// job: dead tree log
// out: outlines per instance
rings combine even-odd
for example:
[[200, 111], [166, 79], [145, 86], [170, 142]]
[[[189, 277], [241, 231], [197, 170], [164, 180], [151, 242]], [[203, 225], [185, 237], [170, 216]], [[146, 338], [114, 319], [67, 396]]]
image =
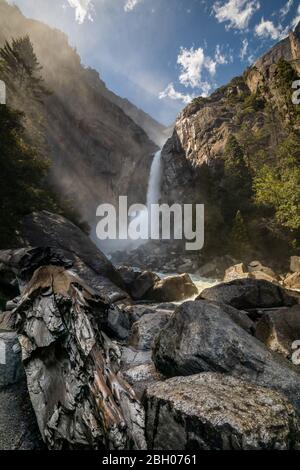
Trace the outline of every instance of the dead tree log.
[[144, 428], [144, 412], [132, 389], [123, 378], [120, 369], [120, 350], [100, 329], [101, 319], [106, 315], [109, 305], [105, 299], [98, 296], [75, 274], [71, 271], [59, 266], [45, 266], [36, 270], [31, 280], [24, 291], [16, 309], [18, 333], [30, 396], [42, 436], [49, 449], [76, 449], [81, 448], [104, 449], [145, 449]]

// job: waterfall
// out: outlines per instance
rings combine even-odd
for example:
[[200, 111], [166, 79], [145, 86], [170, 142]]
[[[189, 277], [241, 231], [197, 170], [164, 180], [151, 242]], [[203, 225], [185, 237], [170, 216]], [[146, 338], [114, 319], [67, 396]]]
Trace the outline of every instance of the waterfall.
[[151, 208], [151, 204], [157, 204], [160, 198], [161, 180], [161, 149], [155, 155], [152, 163], [149, 180], [148, 186], [147, 197], [147, 205], [149, 211]]

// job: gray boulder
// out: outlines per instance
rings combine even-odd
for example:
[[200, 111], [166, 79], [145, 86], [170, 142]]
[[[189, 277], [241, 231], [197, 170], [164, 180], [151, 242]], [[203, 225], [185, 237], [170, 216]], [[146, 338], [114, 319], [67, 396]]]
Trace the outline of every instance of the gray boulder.
[[196, 301], [183, 303], [172, 316], [166, 328], [163, 329], [155, 345], [153, 352], [153, 359], [157, 369], [167, 377], [172, 377], [182, 375], [190, 375], [202, 372], [223, 372], [241, 378], [258, 385], [276, 389], [285, 393], [300, 413], [300, 371], [287, 360], [276, 354], [271, 352], [258, 340], [250, 335], [236, 323], [232, 319], [220, 305], [205, 301]]
[[222, 283], [210, 288], [204, 290], [197, 299], [201, 299], [225, 303], [230, 305], [235, 308], [240, 309], [271, 308], [287, 306], [291, 306], [297, 303], [295, 298], [290, 295], [285, 289], [273, 283], [264, 280], [248, 279], [238, 279], [228, 283]]
[[132, 328], [129, 344], [133, 347], [139, 350], [151, 350], [158, 335], [168, 322], [171, 315], [170, 311], [158, 310], [154, 313], [144, 314], [141, 319], [135, 323]]
[[255, 386], [227, 375], [207, 373], [188, 377], [178, 377], [162, 382], [153, 384], [148, 388], [144, 399], [146, 412], [146, 436], [149, 449], [162, 450], [183, 450], [187, 451], [206, 450], [279, 450], [296, 449], [300, 447], [300, 422], [293, 407], [286, 398], [274, 391]]

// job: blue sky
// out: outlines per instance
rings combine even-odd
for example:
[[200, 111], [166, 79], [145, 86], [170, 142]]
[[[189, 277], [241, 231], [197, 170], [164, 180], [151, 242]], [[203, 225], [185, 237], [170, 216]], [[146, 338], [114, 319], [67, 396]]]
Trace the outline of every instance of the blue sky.
[[71, 45], [76, 47], [81, 56], [83, 64], [97, 69], [109, 88], [121, 96], [127, 98], [165, 124], [173, 123], [178, 113], [194, 96], [207, 95], [219, 86], [226, 83], [233, 77], [242, 73], [246, 67], [288, 33], [289, 29], [300, 19], [300, 0], [105, 0], [13, 0], [26, 16], [41, 20], [64, 31], [69, 37]]

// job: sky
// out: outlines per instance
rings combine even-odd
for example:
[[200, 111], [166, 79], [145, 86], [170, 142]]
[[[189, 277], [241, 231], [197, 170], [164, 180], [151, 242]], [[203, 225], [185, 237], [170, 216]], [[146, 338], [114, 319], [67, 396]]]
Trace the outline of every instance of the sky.
[[125, 97], [159, 121], [166, 125], [172, 124], [183, 107], [196, 96], [207, 96], [235, 76], [239, 75], [260, 56], [281, 39], [300, 21], [300, 0], [94, 0], [14, 0], [9, 2], [17, 5], [26, 16], [40, 20], [63, 31], [68, 35], [70, 44], [78, 50], [84, 65], [95, 68], [110, 89], [120, 96]]

